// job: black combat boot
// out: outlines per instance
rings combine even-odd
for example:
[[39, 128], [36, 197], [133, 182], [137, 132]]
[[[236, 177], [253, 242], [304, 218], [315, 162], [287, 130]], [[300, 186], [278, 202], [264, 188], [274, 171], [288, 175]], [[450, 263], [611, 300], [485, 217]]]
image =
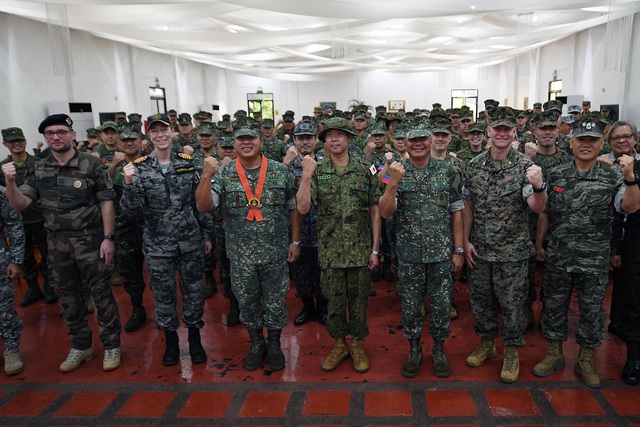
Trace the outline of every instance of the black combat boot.
[[239, 304], [234, 295], [230, 299], [230, 308], [228, 313], [226, 322], [227, 326], [232, 327], [237, 325], [240, 323], [239, 316], [240, 312], [239, 311]]
[[268, 330], [267, 343], [267, 351], [268, 361], [270, 368], [274, 371], [282, 370], [285, 366], [285, 357], [281, 349], [281, 345], [280, 341], [281, 335], [281, 330]]
[[627, 347], [627, 359], [622, 372], [622, 378], [625, 383], [631, 385], [638, 385], [640, 382], [640, 341], [629, 341], [626, 343]]
[[306, 298], [301, 298], [303, 303], [303, 308], [299, 314], [295, 317], [294, 322], [294, 326], [298, 326], [302, 325], [306, 323], [314, 317], [315, 317], [317, 313], [316, 308], [314, 304], [314, 297], [304, 297]]
[[200, 329], [195, 327], [190, 327], [188, 333], [189, 353], [193, 364], [198, 364], [206, 362], [207, 356], [201, 344]]
[[45, 277], [44, 281], [43, 290], [45, 302], [48, 304], [50, 304], [58, 302], [58, 297], [53, 287], [51, 286], [47, 277]]
[[257, 330], [248, 331], [252, 343], [250, 351], [244, 360], [244, 368], [248, 371], [252, 371], [258, 369], [262, 364], [267, 354], [267, 346], [264, 337], [262, 328]]
[[20, 301], [20, 305], [24, 307], [29, 306], [35, 303], [39, 300], [43, 298], [43, 295], [38, 284], [37, 280], [27, 280], [28, 289], [23, 299]]
[[436, 377], [443, 378], [450, 376], [451, 372], [450, 367], [447, 361], [444, 349], [444, 340], [434, 340], [432, 350], [432, 355], [434, 366], [434, 372]]
[[378, 265], [371, 273], [371, 278], [373, 282], [377, 282], [381, 280], [382, 276], [380, 267]]
[[316, 304], [319, 320], [322, 325], [326, 326], [327, 322], [328, 312], [328, 302], [326, 298], [322, 297], [318, 298], [317, 299]]
[[177, 331], [165, 331], [165, 350], [162, 362], [164, 366], [171, 366], [175, 365], [179, 362], [180, 358], [179, 340], [178, 336]]
[[207, 299], [212, 297], [216, 293], [217, 289], [217, 285], [216, 281], [214, 277], [214, 272], [211, 270], [207, 270], [203, 272], [205, 276], [204, 293], [204, 298]]
[[127, 333], [133, 332], [139, 329], [145, 322], [147, 318], [146, 315], [146, 311], [144, 307], [140, 304], [133, 307], [133, 313], [130, 319], [126, 323], [124, 328]]
[[418, 339], [410, 339], [410, 348], [408, 356], [402, 370], [402, 375], [409, 378], [413, 378], [417, 376], [419, 371], [419, 366], [422, 361], [423, 357], [422, 349], [419, 337]]

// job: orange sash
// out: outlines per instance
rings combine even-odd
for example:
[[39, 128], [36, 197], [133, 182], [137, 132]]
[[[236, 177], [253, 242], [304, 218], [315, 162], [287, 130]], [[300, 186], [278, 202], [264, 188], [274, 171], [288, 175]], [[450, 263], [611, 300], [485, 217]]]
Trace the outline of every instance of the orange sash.
[[256, 188], [255, 196], [252, 191], [248, 180], [243, 168], [238, 160], [236, 160], [236, 169], [244, 190], [248, 203], [247, 205], [249, 209], [246, 219], [250, 221], [256, 220], [258, 222], [264, 221], [260, 210], [262, 205], [260, 201], [266, 177], [267, 167], [267, 158], [262, 154], [261, 168]]

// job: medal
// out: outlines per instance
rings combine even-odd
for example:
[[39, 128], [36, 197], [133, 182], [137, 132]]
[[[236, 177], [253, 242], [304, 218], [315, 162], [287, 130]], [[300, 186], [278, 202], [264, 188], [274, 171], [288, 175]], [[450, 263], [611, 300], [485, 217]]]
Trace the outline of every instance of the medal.
[[257, 184], [256, 185], [256, 190], [255, 195], [251, 190], [250, 185], [245, 172], [239, 161], [236, 159], [236, 169], [244, 190], [247, 201], [247, 205], [249, 209], [246, 219], [250, 221], [254, 220], [258, 222], [264, 221], [261, 212], [261, 201], [260, 201], [266, 177], [267, 167], [267, 158], [262, 154], [261, 168]]

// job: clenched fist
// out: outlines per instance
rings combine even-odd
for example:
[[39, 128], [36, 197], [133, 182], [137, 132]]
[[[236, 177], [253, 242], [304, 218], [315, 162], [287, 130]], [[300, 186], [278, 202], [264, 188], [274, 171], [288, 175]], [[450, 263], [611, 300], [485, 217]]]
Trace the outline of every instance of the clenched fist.
[[405, 169], [401, 162], [394, 161], [388, 168], [389, 182], [390, 185], [397, 185], [402, 179], [405, 173]]
[[527, 179], [530, 184], [536, 189], [540, 189], [542, 186], [544, 181], [541, 167], [536, 165], [532, 165], [527, 169], [526, 174]]

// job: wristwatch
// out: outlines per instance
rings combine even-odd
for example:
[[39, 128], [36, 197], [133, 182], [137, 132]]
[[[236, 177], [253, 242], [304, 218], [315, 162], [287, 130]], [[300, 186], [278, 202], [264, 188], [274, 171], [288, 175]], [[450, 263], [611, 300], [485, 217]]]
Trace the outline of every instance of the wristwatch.
[[303, 242], [299, 241], [293, 241], [292, 244], [297, 246], [301, 246], [301, 243]]
[[463, 255], [465, 252], [464, 248], [462, 247], [456, 247], [454, 251], [454, 254]]
[[630, 186], [638, 184], [640, 182], [640, 178], [638, 174], [634, 174], [634, 180], [632, 181], [628, 181], [625, 177], [624, 182], [624, 183], [626, 186]]
[[111, 235], [105, 235], [104, 234], [103, 239], [113, 241], [115, 239], [115, 235], [113, 234], [109, 234]]
[[540, 188], [538, 189], [532, 186], [533, 190], [533, 192], [538, 193], [539, 193], [543, 192], [547, 190], [547, 184], [545, 180], [543, 180], [543, 182]]
[[372, 249], [371, 253], [377, 256], [378, 254], [379, 256], [379, 251], [373, 250]]

